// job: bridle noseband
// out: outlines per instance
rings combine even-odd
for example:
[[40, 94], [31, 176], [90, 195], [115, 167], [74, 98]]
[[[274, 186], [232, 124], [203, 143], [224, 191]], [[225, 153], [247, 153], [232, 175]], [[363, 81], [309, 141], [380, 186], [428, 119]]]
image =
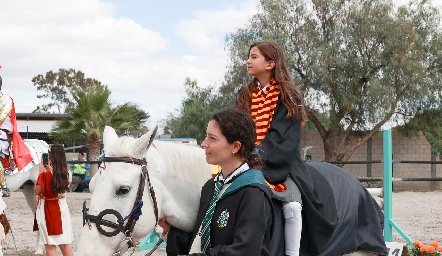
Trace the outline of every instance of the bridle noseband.
[[[91, 222], [95, 223], [98, 231], [103, 235], [109, 237], [115, 236], [120, 232], [124, 233], [126, 237], [130, 237], [135, 225], [141, 214], [141, 209], [143, 204], [142, 199], [144, 191], [144, 187], [147, 180], [154, 208], [155, 218], [155, 223], [158, 224], [158, 207], [155, 192], [152, 186], [147, 169], [147, 162], [145, 158], [141, 159], [126, 157], [104, 157], [101, 163], [112, 162], [120, 162], [140, 165], [142, 170], [136, 199], [130, 214], [123, 219], [122, 215], [117, 211], [113, 209], [106, 209], [102, 211], [96, 216], [87, 214], [88, 209], [86, 206], [86, 200], [83, 204], [83, 227], [87, 222], [91, 229]], [[110, 214], [115, 215], [117, 219], [117, 223], [103, 219], [104, 216]], [[101, 225], [115, 229], [113, 232], [108, 232], [101, 227]], [[127, 225], [123, 228], [124, 222], [127, 220]], [[130, 238], [129, 241], [133, 241]]]

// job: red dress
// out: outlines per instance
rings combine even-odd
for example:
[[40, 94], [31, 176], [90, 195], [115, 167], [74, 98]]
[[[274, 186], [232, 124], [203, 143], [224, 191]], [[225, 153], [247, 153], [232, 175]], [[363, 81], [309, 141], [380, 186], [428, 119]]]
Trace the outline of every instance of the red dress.
[[72, 243], [73, 239], [72, 225], [68, 205], [66, 199], [65, 194], [58, 194], [51, 190], [52, 173], [49, 171], [45, 171], [39, 175], [38, 179], [36, 184], [41, 185], [42, 191], [36, 211], [36, 220], [39, 228], [39, 232], [45, 244], [56, 245]]
[[38, 176], [37, 184], [41, 186], [42, 190], [41, 195], [42, 198], [39, 198], [39, 202], [37, 207], [41, 207], [40, 206], [42, 199], [44, 199], [44, 211], [46, 222], [46, 226], [48, 235], [58, 235], [63, 233], [62, 226], [61, 211], [59, 205], [58, 199], [60, 199], [59, 194], [52, 190], [51, 183], [53, 175], [50, 171], [45, 171]]

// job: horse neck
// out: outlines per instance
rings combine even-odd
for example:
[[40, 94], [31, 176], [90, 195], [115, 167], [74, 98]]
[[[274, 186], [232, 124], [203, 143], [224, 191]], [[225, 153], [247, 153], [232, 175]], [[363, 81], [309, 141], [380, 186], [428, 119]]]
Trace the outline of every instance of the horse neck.
[[200, 188], [210, 178], [211, 170], [211, 166], [206, 163], [204, 151], [199, 147], [187, 145], [177, 144], [161, 141], [154, 141], [151, 148], [149, 150], [146, 157], [152, 157], [152, 162], [160, 158], [164, 166], [153, 168], [154, 169], [161, 169], [170, 177], [174, 176], [179, 178], [181, 180], [185, 180]]
[[[168, 222], [178, 228], [190, 232], [193, 228], [199, 204], [201, 187], [210, 175], [210, 168], [205, 161], [204, 151], [195, 147], [178, 145], [168, 142], [154, 141], [146, 154], [147, 168], [150, 172], [150, 177], [155, 194], [159, 212], [159, 219], [167, 215]], [[143, 212], [149, 212], [142, 217], [147, 226], [145, 230], [153, 229], [152, 220], [154, 217], [152, 199], [146, 186], [143, 198]]]
[[152, 180], [158, 203], [159, 215], [160, 218], [166, 216], [169, 223], [178, 228], [187, 231], [191, 231], [194, 225], [199, 205], [200, 193], [201, 188], [197, 187], [189, 182], [184, 181], [176, 177], [160, 176]]

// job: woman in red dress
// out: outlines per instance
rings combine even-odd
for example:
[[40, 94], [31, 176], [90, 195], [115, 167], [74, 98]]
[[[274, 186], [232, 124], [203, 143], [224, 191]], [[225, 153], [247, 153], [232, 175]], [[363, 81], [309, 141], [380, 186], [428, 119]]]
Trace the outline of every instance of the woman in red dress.
[[39, 171], [39, 176], [33, 191], [38, 197], [37, 209], [36, 214], [36, 218], [40, 234], [44, 240], [46, 255], [57, 255], [56, 250], [57, 244], [64, 256], [73, 256], [73, 252], [69, 244], [73, 242], [73, 236], [70, 216], [65, 194], [69, 189], [69, 173], [67, 166], [65, 151], [62, 145], [53, 145], [48, 149], [49, 157], [47, 166], [41, 161]]

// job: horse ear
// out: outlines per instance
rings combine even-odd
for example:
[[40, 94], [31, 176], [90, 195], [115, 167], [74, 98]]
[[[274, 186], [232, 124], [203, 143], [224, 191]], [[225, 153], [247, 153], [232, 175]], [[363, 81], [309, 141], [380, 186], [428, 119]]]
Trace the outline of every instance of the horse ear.
[[140, 158], [144, 157], [145, 154], [155, 138], [156, 134], [158, 130], [158, 126], [156, 125], [153, 130], [150, 131], [145, 134], [138, 139], [137, 140], [134, 145], [133, 148], [133, 154], [138, 157]]
[[109, 126], [105, 126], [103, 134], [103, 142], [104, 146], [109, 145], [110, 145], [119, 138], [117, 134], [113, 128]]

